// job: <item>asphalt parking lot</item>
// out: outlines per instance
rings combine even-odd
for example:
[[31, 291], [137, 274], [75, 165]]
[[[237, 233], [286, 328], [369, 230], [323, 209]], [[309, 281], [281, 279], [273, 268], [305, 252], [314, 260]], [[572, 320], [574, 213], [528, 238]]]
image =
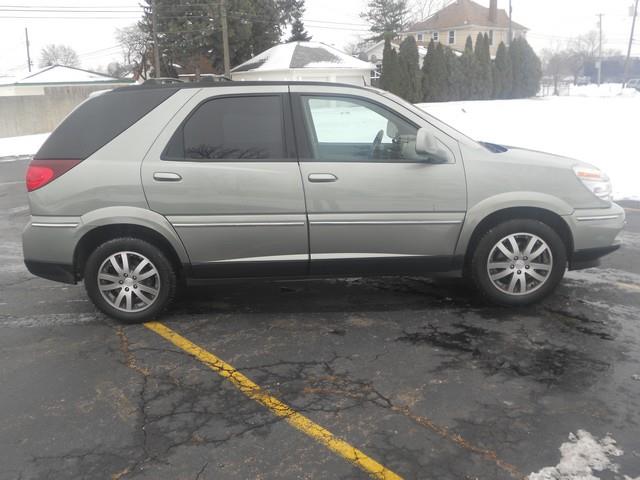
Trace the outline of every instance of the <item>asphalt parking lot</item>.
[[[411, 278], [229, 284], [187, 291], [158, 324], [123, 326], [98, 314], [86, 298], [83, 287], [58, 284], [30, 276], [22, 264], [20, 233], [29, 216], [22, 179], [27, 161], [0, 161], [0, 479], [88, 478], [93, 479], [201, 479], [342, 478], [519, 479], [540, 471], [536, 479], [634, 479], [640, 475], [640, 207], [629, 204], [627, 229], [622, 234], [624, 249], [604, 260], [602, 268], [570, 273], [556, 294], [538, 306], [513, 310], [484, 306], [461, 280]], [[160, 334], [178, 333], [174, 343]]]

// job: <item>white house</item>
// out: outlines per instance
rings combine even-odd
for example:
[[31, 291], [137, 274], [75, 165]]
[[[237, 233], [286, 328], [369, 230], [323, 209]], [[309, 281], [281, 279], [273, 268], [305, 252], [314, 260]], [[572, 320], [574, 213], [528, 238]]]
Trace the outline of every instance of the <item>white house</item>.
[[5, 78], [0, 81], [0, 96], [14, 96], [45, 95], [45, 88], [62, 87], [98, 87], [104, 85], [104, 88], [113, 88], [130, 84], [133, 80], [115, 78], [107, 75], [77, 68], [60, 65], [52, 65], [21, 76], [10, 78]]
[[377, 67], [373, 64], [360, 60], [330, 46], [317, 42], [291, 42], [273, 47], [232, 69], [231, 74], [233, 80], [240, 81], [249, 81], [253, 80], [264, 81], [323, 81], [345, 83], [357, 85], [369, 85], [372, 73]]
[[[381, 65], [383, 58], [384, 44], [386, 43], [382, 40], [378, 42], [365, 48], [362, 53], [366, 56], [368, 61], [377, 66]], [[428, 49], [424, 46], [418, 44], [419, 62], [420, 66], [422, 66], [424, 59], [427, 54]], [[391, 45], [398, 53], [399, 49], [399, 44], [391, 41]]]

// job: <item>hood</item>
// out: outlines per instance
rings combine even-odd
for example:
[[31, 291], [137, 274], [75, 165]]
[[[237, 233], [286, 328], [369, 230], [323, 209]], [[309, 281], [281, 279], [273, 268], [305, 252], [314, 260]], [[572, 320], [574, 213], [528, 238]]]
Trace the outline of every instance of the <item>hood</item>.
[[597, 168], [582, 161], [573, 158], [541, 151], [518, 147], [508, 146], [485, 142], [479, 142], [486, 148], [493, 153], [500, 156], [504, 160], [516, 162], [524, 164], [539, 166], [546, 166], [560, 168], [566, 168], [571, 169], [577, 165], [594, 168]]

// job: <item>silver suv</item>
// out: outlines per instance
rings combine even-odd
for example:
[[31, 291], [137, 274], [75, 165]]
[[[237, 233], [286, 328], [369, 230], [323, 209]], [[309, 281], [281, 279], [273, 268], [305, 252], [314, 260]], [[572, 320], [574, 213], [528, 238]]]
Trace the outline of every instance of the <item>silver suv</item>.
[[612, 202], [608, 176], [586, 163], [539, 152], [476, 142], [418, 108], [384, 91], [338, 84], [273, 82], [225, 82], [212, 85], [196, 84], [124, 87], [89, 99], [68, 116], [51, 135], [30, 164], [26, 179], [32, 216], [23, 234], [24, 261], [32, 274], [71, 284], [83, 279], [89, 297], [101, 311], [126, 322], [143, 321], [157, 316], [171, 302], [178, 282], [195, 284], [223, 278], [395, 275], [455, 272], [469, 276], [488, 300], [506, 305], [525, 305], [545, 297], [557, 286], [566, 270], [594, 266], [598, 258], [619, 248], [615, 238], [624, 225], [624, 210]]

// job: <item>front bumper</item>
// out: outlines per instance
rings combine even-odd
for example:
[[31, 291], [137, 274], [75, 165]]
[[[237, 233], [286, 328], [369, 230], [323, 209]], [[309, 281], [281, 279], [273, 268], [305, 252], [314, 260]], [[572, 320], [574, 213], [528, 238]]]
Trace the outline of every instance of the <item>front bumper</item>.
[[603, 209], [583, 209], [577, 210], [571, 215], [564, 217], [571, 230], [574, 244], [574, 250], [569, 259], [569, 269], [574, 270], [594, 267], [598, 265], [600, 258], [619, 249], [621, 244], [615, 239], [625, 225], [625, 213], [623, 208], [613, 202], [610, 207]]

